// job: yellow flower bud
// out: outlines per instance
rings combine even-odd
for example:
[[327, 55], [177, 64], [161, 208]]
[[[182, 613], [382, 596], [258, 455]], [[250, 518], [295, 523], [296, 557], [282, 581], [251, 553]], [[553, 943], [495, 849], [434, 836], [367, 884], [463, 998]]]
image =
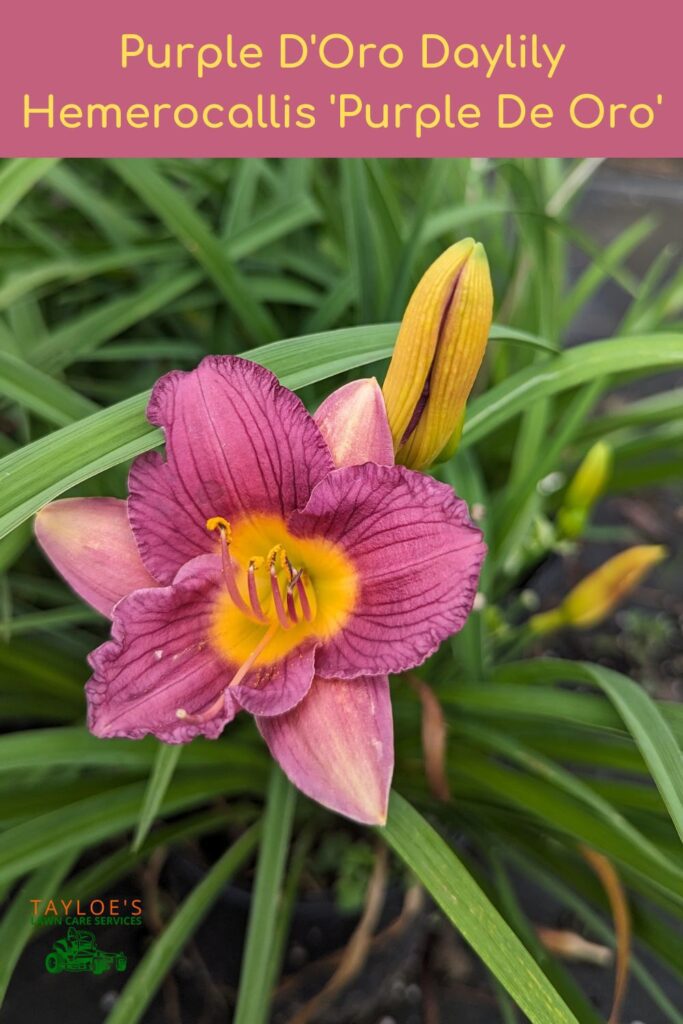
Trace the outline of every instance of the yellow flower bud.
[[621, 601], [635, 589], [647, 572], [666, 557], [667, 551], [662, 545], [640, 545], [628, 549], [611, 558], [572, 589], [560, 606], [547, 612], [537, 614], [529, 620], [529, 628], [538, 635], [546, 634], [564, 626], [581, 629], [592, 628], [610, 615]]
[[383, 387], [383, 392], [396, 453], [396, 461], [413, 469], [421, 469], [433, 463], [445, 450], [449, 451], [459, 440], [458, 429], [464, 419], [465, 405], [483, 358], [492, 318], [493, 295], [488, 263], [483, 246], [468, 238], [450, 247], [428, 268], [409, 300]]
[[572, 538], [578, 537], [582, 533], [593, 506], [604, 490], [612, 470], [613, 456], [612, 448], [605, 441], [598, 441], [589, 451], [580, 465], [566, 492], [563, 504], [559, 511], [557, 520], [560, 533], [565, 537]]

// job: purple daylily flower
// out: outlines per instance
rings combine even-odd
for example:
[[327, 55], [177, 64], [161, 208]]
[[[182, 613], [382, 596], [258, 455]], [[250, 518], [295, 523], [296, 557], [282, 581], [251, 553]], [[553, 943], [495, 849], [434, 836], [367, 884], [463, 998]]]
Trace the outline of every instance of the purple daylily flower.
[[388, 675], [415, 667], [435, 651], [444, 638], [462, 627], [472, 606], [485, 547], [462, 502], [443, 483], [393, 464], [393, 447], [380, 390], [374, 380], [353, 382], [331, 395], [312, 418], [297, 397], [264, 368], [236, 357], [207, 357], [194, 372], [170, 372], [155, 384], [147, 417], [165, 430], [166, 460], [156, 451], [137, 458], [130, 472], [130, 499], [65, 499], [46, 506], [36, 518], [36, 535], [46, 554], [77, 593], [113, 620], [111, 638], [90, 655], [93, 675], [87, 685], [89, 727], [96, 736], [139, 738], [150, 732], [167, 743], [185, 743], [200, 734], [215, 739], [241, 708], [252, 713], [272, 753], [295, 785], [318, 802], [363, 823], [384, 822], [393, 765], [393, 734]]

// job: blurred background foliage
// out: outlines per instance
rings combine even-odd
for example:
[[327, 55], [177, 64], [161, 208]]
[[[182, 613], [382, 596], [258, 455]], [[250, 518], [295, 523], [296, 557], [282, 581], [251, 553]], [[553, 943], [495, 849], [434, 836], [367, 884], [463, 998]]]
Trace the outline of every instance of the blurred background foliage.
[[[397, 789], [436, 825], [575, 1018], [552, 1015], [530, 985], [525, 1011], [532, 1021], [604, 1020], [611, 1004], [610, 972], [600, 973], [600, 1010], [537, 934], [540, 889], [581, 934], [618, 951], [617, 966], [627, 958], [650, 1023], [683, 1021], [683, 870], [676, 828], [683, 829], [683, 709], [675, 702], [681, 659], [680, 477], [683, 460], [683, 271], [676, 242], [683, 216], [681, 169], [584, 161], [14, 160], [0, 165], [0, 715], [0, 894], [5, 897], [0, 992], [4, 992], [33, 932], [25, 908], [29, 892], [92, 896], [149, 878], [149, 866], [179, 850], [207, 872], [178, 909], [167, 893], [161, 902], [155, 936], [107, 1020], [175, 1020], [176, 1003], [149, 1003], [182, 962], [181, 953], [230, 876], [250, 885], [250, 859], [261, 842], [252, 928], [274, 937], [271, 949], [246, 950], [238, 1024], [263, 1022], [287, 946], [287, 912], [311, 889], [333, 890], [339, 911], [359, 910], [371, 889], [378, 858], [375, 838], [280, 790], [261, 817], [269, 776], [268, 759], [251, 721], [236, 722], [217, 743], [197, 741], [177, 755], [150, 741], [96, 741], [83, 727], [86, 654], [107, 636], [107, 623], [77, 600], [49, 569], [32, 542], [30, 514], [61, 493], [125, 495], [129, 459], [160, 440], [143, 422], [144, 392], [169, 368], [192, 368], [206, 353], [253, 353], [298, 388], [309, 408], [350, 376], [382, 375], [402, 310], [425, 267], [453, 240], [471, 234], [486, 245], [496, 296], [495, 323], [458, 454], [435, 471], [470, 501], [490, 547], [480, 602], [467, 627], [420, 670], [446, 713], [448, 803], [436, 800], [424, 777], [419, 691], [396, 679]], [[557, 605], [571, 584], [619, 549], [639, 541], [667, 543], [671, 554], [635, 605], [593, 633], [536, 639], [524, 628], [530, 612]], [[615, 462], [602, 502], [577, 538], [562, 537], [556, 519], [575, 469], [598, 438], [609, 443]], [[505, 989], [475, 977], [493, 1001], [473, 1021], [521, 1021]], [[25, 1019], [39, 993], [21, 970], [8, 995], [6, 1021]], [[495, 940], [460, 922], [433, 885], [432, 895], [484, 959]], [[599, 851], [617, 871], [616, 890], [587, 859], [584, 848]], [[429, 889], [427, 868], [405, 856], [398, 833], [387, 840]], [[468, 1002], [446, 985], [443, 1021]], [[212, 1020], [229, 1019], [234, 995], [220, 991]], [[411, 877], [392, 862], [396, 884], [410, 892]], [[598, 669], [556, 660], [556, 655], [599, 663]], [[653, 179], [664, 184], [655, 194], [634, 190]], [[620, 189], [627, 192], [618, 217], [609, 216]], [[619, 923], [618, 909], [629, 906], [631, 927]], [[537, 888], [528, 907], [527, 877]]]

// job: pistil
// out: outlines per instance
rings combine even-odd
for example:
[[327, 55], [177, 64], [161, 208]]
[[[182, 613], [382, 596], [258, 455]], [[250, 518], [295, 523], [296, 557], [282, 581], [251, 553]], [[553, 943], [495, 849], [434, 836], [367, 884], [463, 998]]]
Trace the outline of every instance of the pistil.
[[203, 724], [215, 718], [222, 710], [226, 693], [229, 688], [238, 685], [253, 667], [257, 659], [263, 652], [275, 636], [279, 628], [279, 624], [275, 622], [270, 627], [224, 689], [220, 693], [213, 703], [203, 712], [191, 714], [182, 708], [178, 708], [175, 713], [177, 718], [192, 724]]

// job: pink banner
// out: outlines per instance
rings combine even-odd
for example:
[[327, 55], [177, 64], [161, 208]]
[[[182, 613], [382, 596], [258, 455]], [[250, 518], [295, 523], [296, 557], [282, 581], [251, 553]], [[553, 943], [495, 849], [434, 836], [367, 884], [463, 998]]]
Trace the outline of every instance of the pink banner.
[[67, 0], [54, 4], [29, 0], [14, 6], [3, 33], [0, 72], [1, 155], [142, 156], [518, 156], [682, 156], [680, 43], [673, 0], [653, 0], [636, 11], [612, 0], [576, 0], [562, 5], [536, 0], [459, 3], [429, 0], [413, 5], [354, 0], [338, 5], [313, 0], [239, 5], [209, 0], [180, 5], [158, 0], [119, 0], [112, 4]]

